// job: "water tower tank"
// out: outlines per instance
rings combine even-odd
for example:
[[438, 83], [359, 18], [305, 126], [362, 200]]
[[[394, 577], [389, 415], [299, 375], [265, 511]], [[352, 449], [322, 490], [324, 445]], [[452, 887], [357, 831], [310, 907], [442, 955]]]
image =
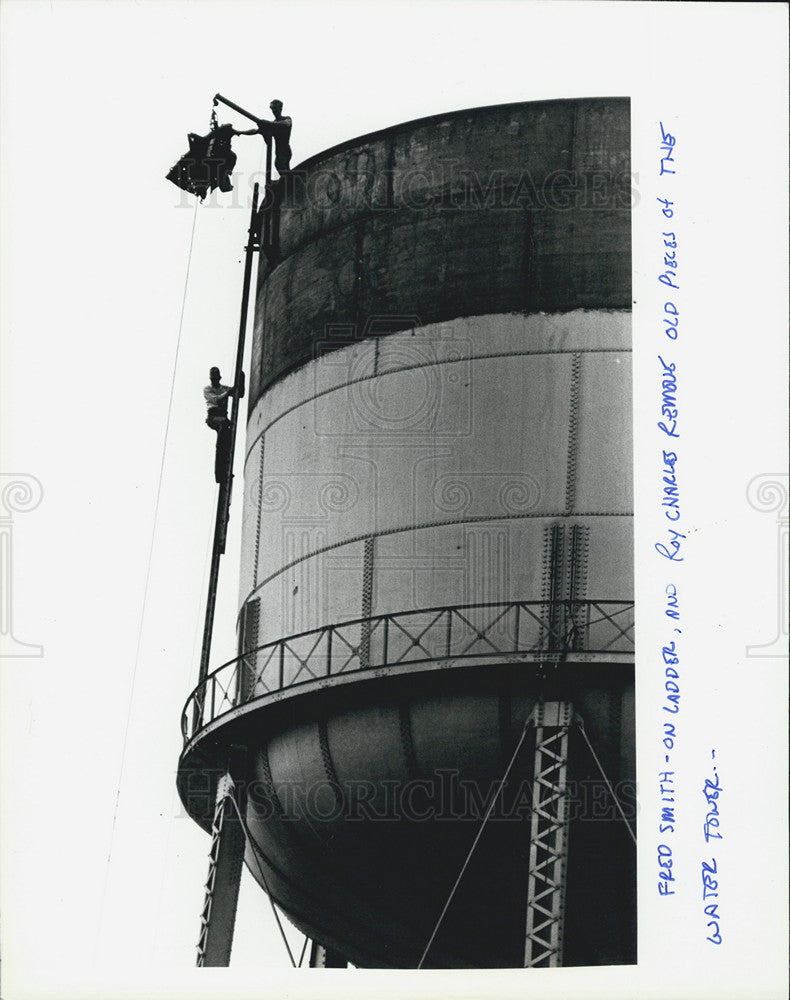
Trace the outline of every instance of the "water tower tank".
[[533, 796], [541, 768], [536, 720], [565, 735], [561, 796], [567, 813], [559, 858], [544, 858], [560, 882], [547, 890], [566, 966], [635, 962], [635, 847], [617, 803], [633, 825], [634, 741], [629, 102], [609, 98], [521, 103], [444, 114], [382, 130], [315, 155], [282, 182], [269, 221], [272, 246], [258, 274], [245, 461], [238, 659], [213, 672], [187, 704], [179, 782], [186, 808], [208, 829], [211, 815], [194, 775], [233, 768], [250, 834], [245, 863], [300, 930], [361, 967], [417, 966], [529, 719], [532, 723], [423, 963], [435, 967], [522, 966], [544, 873]]

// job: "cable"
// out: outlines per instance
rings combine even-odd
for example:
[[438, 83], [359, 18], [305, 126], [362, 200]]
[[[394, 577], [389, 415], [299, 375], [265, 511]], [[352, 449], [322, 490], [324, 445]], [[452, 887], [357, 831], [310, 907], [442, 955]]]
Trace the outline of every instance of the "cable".
[[251, 836], [245, 820], [242, 815], [234, 795], [230, 794], [228, 796], [233, 806], [241, 824], [247, 844], [252, 847], [253, 853], [262, 882], [267, 895], [279, 929], [293, 968], [298, 968], [289, 944], [286, 937], [283, 926], [276, 908], [264, 873], [258, 857], [258, 853], [259, 849], [257, 844]]
[[[418, 964], [417, 969], [422, 968], [423, 964], [462, 878], [493, 809], [504, 786], [522, 745], [534, 716], [530, 715], [526, 722], [519, 741], [515, 749], [495, 795], [490, 803], [485, 816], [455, 882]], [[582, 719], [577, 717], [579, 728], [617, 807], [635, 845], [636, 837], [610, 782], [587, 736]]]
[[578, 720], [578, 725], [588, 747], [618, 809], [632, 839], [636, 846], [636, 838], [633, 830], [626, 816], [610, 782], [594, 750], [586, 733], [583, 722], [579, 717]]
[[[199, 607], [196, 617], [196, 625], [193, 637], [191, 656], [186, 666], [185, 677], [183, 681], [183, 688], [188, 689], [189, 677], [197, 657], [197, 652], [200, 635]], [[165, 879], [163, 875], [159, 880], [159, 889], [157, 897], [155, 939], [158, 939], [162, 912], [161, 900], [165, 889]], [[202, 598], [202, 591], [205, 586], [209, 560], [211, 552], [211, 534], [209, 534], [204, 557], [199, 603]], [[167, 867], [169, 859], [170, 847], [175, 814], [172, 813], [169, 821], [164, 851], [163, 867]], [[172, 794], [174, 802], [179, 803], [178, 791], [174, 785]]]
[[299, 960], [298, 967], [301, 968], [302, 966], [306, 951], [309, 939], [306, 935], [305, 938]]
[[125, 768], [129, 729], [141, 647], [141, 642], [147, 604], [162, 485], [174, 393], [175, 381], [182, 333], [199, 201], [196, 199], [189, 244], [178, 330], [172, 368], [171, 380], [155, 503], [154, 516], [136, 645], [129, 699], [122, 746], [120, 774], [116, 794], [105, 877], [100, 906], [96, 945], [98, 949], [98, 937], [101, 932], [109, 877], [109, 872], [114, 842], [121, 790]]
[[451, 891], [416, 968], [421, 969], [432, 944], [456, 891], [489, 818], [504, 786], [532, 722], [533, 717], [531, 713], [526, 721], [520, 738], [497, 790], [490, 803], [483, 820]]

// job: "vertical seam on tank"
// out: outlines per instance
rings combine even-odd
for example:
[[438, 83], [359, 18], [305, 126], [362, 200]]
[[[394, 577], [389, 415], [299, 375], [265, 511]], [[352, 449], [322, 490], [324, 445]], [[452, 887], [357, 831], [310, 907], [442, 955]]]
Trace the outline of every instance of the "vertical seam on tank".
[[589, 548], [590, 528], [586, 525], [580, 525], [580, 531], [581, 535], [580, 542], [580, 564], [578, 574], [578, 600], [586, 600], [589, 560]]
[[572, 361], [570, 391], [569, 396], [569, 420], [566, 477], [566, 514], [572, 514], [576, 499], [577, 452], [579, 427], [579, 406], [581, 371], [581, 352], [574, 352]]
[[410, 781], [418, 778], [417, 760], [413, 740], [413, 735], [411, 722], [410, 705], [402, 702], [398, 707], [400, 740], [407, 776]]
[[362, 597], [362, 617], [369, 618], [372, 612], [373, 590], [374, 556], [375, 536], [370, 535], [364, 539]]
[[[288, 816], [277, 791], [274, 782], [269, 757], [269, 748], [268, 743], [259, 755], [265, 790], [280, 824], [279, 829], [284, 839], [288, 842], [298, 845], [303, 849], [310, 841], [303, 832], [301, 822], [294, 822], [295, 816]], [[286, 877], [281, 869], [276, 868], [270, 858], [264, 857], [265, 862], [282, 878]], [[314, 835], [315, 834], [308, 814], [307, 823]]]
[[546, 523], [543, 527], [542, 575], [542, 599], [544, 603], [550, 600], [551, 596], [550, 586], [551, 542], [552, 525]]
[[326, 777], [328, 783], [332, 789], [336, 802], [338, 808], [342, 813], [344, 809], [344, 799], [338, 776], [332, 759], [329, 746], [327, 725], [325, 720], [321, 720], [318, 725], [319, 743], [320, 751]]
[[541, 619], [539, 646], [541, 649], [545, 648], [548, 638], [548, 632], [545, 622], [550, 614], [551, 588], [551, 562], [553, 525], [545, 524], [543, 528], [542, 574], [541, 597], [543, 604]]
[[239, 628], [239, 636], [238, 651], [241, 662], [241, 668], [237, 690], [240, 704], [246, 702], [256, 682], [257, 666], [257, 655], [253, 652], [249, 654], [259, 646], [260, 604], [260, 597], [254, 597], [243, 604]]
[[560, 636], [564, 631], [565, 606], [563, 603], [567, 597], [568, 568], [569, 550], [566, 525], [557, 523], [552, 528], [552, 545], [550, 579], [551, 589], [550, 622], [551, 626], [550, 641], [550, 648], [555, 649], [561, 645]]
[[560, 557], [561, 574], [558, 581], [555, 595], [555, 599], [561, 601], [567, 601], [571, 599], [572, 595], [574, 564], [574, 542], [573, 529], [564, 523], [560, 528], [562, 545]]
[[267, 794], [279, 819], [285, 819], [285, 812], [274, 785], [268, 753], [268, 743], [263, 749], [260, 755], [262, 773]]
[[578, 580], [580, 544], [579, 524], [573, 524], [570, 528], [570, 543], [567, 562], [568, 566], [568, 582], [566, 598], [570, 601], [575, 601], [577, 594], [579, 581]]
[[579, 620], [579, 603], [585, 598], [587, 573], [589, 529], [581, 523], [576, 523], [571, 528], [570, 575], [567, 595], [570, 605], [573, 628], [572, 633], [572, 649], [577, 650], [584, 649], [586, 645], [586, 625]]
[[264, 465], [265, 436], [262, 434], [260, 446], [259, 478], [258, 485], [257, 508], [253, 576], [253, 589], [257, 588], [258, 580], [261, 527], [262, 525], [262, 508]]
[[[369, 619], [372, 613], [373, 595], [374, 559], [375, 536], [369, 536], [364, 540], [362, 582], [361, 618]], [[361, 627], [360, 646], [360, 668], [365, 669], [370, 665], [370, 621], [363, 623]]]

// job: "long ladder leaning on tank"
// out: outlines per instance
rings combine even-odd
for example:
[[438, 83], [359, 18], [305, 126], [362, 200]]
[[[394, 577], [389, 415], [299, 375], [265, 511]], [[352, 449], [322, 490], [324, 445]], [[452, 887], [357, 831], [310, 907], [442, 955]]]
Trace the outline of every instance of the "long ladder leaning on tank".
[[[197, 951], [197, 966], [225, 966], [229, 964], [244, 854], [245, 840], [239, 801], [229, 768], [217, 783], [217, 794], [211, 833], [208, 876], [206, 880]], [[222, 460], [224, 468], [218, 471], [219, 483], [199, 674], [199, 686], [204, 681], [208, 673], [215, 612], [220, 560], [225, 551], [232, 493], [233, 466], [240, 402], [243, 395], [244, 377], [242, 368], [246, 330], [253, 255], [260, 247], [260, 222], [257, 207], [259, 187], [255, 184], [245, 257], [241, 312], [233, 384], [237, 390], [231, 397], [227, 451]], [[201, 727], [204, 705], [199, 697], [195, 706], [194, 732]]]

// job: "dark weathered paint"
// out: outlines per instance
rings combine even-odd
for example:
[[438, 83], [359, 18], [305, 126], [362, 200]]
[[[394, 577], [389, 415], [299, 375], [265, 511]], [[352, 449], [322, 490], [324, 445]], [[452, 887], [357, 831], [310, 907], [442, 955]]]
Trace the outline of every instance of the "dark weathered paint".
[[[250, 398], [251, 408], [270, 383], [325, 351], [371, 333], [370, 319], [378, 316], [418, 317], [423, 324], [494, 312], [560, 312], [583, 308], [631, 309], [629, 100], [611, 98], [528, 103], [458, 112], [387, 129], [314, 157], [293, 171], [279, 207], [279, 237], [274, 267], [263, 258], [259, 273]], [[390, 328], [409, 328], [406, 319]]]

